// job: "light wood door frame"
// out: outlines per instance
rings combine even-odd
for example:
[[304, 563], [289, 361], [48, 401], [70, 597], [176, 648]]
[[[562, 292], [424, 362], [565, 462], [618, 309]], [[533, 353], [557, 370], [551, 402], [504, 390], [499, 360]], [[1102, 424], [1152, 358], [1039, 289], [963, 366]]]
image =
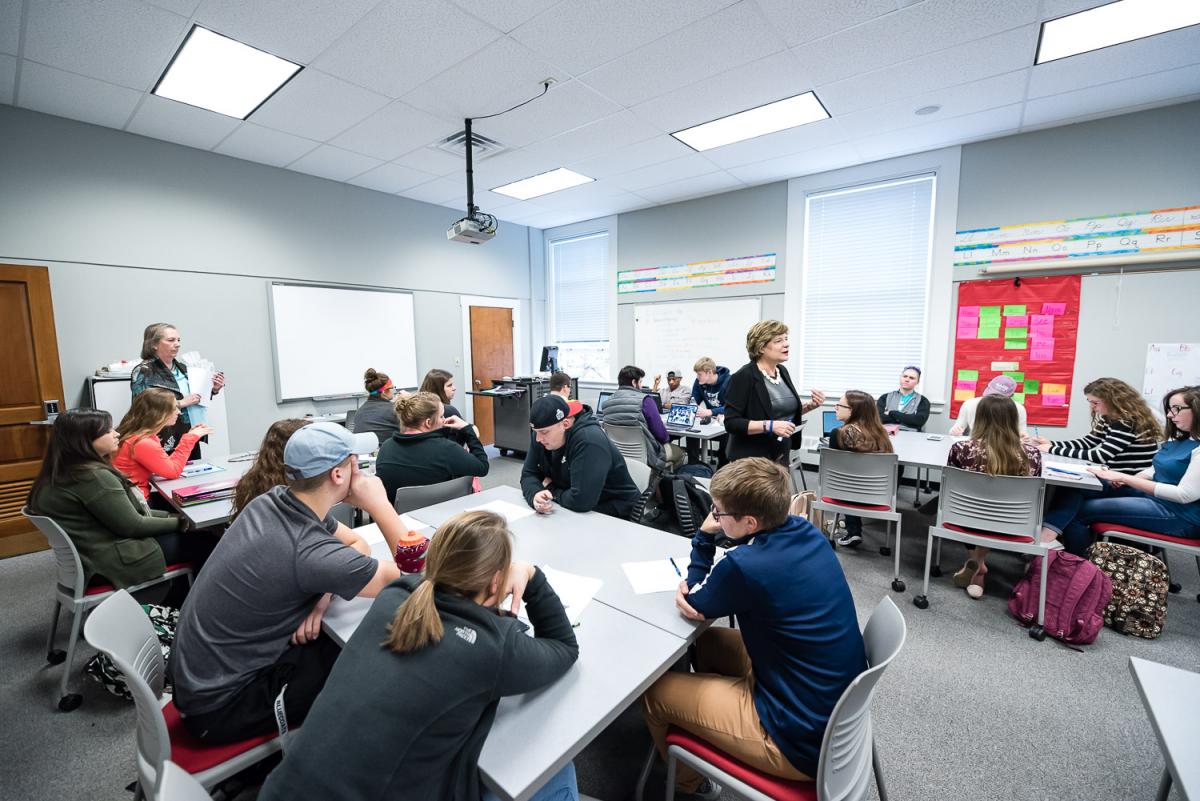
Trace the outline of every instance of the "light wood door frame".
[[464, 393], [473, 390], [472, 383], [473, 372], [471, 356], [470, 306], [506, 308], [512, 309], [513, 334], [514, 374], [523, 375], [528, 373], [528, 356], [523, 321], [520, 311], [521, 299], [460, 295], [460, 305], [462, 321], [462, 331], [463, 353], [460, 397], [455, 398], [455, 403], [469, 421], [474, 422], [473, 405]]

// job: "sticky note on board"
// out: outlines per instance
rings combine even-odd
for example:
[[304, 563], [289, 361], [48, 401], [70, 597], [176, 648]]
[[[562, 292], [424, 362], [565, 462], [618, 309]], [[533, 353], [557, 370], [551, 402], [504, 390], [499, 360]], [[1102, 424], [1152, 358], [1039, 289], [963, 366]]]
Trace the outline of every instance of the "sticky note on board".
[[1044, 383], [1042, 386], [1042, 390], [1043, 394], [1058, 395], [1065, 395], [1066, 391], [1066, 385], [1057, 383]]
[[1005, 305], [1002, 312], [1004, 316], [1017, 315], [1025, 315], [1027, 311], [1026, 305]]
[[979, 309], [979, 316], [981, 320], [986, 319], [994, 319], [998, 322], [1001, 316], [1001, 306], [981, 306]]
[[1025, 394], [1021, 393], [1014, 393], [1011, 397], [1014, 402], [1023, 405], [1025, 402]]
[[1054, 327], [1052, 323], [1050, 324], [1040, 325], [1033, 325], [1029, 326], [1029, 332], [1031, 336], [1036, 337], [1053, 338], [1054, 334]]
[[957, 371], [957, 380], [962, 380], [977, 381], [979, 377], [979, 370], [961, 369]]
[[1059, 394], [1042, 394], [1042, 405], [1046, 407], [1061, 407], [1065, 405], [1065, 395]]
[[1009, 350], [1015, 350], [1013, 349], [1023, 350], [1027, 348], [1027, 340], [1023, 339], [1006, 339], [1004, 342], [1004, 349]]
[[1023, 389], [1025, 394], [1037, 394], [1040, 387], [1040, 381], [1038, 380], [1025, 379], [1023, 382]]
[[1024, 381], [1024, 372], [1018, 371], [1006, 371], [1002, 374], [1011, 378], [1016, 382], [1020, 382]]
[[1005, 325], [1009, 327], [1026, 327], [1029, 323], [1029, 315], [1011, 315], [1006, 317], [1005, 318]]
[[1054, 319], [1054, 315], [1038, 314], [1029, 315], [1029, 323], [1032, 326], [1047, 325], [1053, 325]]
[[973, 390], [963, 389], [955, 389], [953, 399], [956, 401], [963, 401], [971, 399], [975, 397], [975, 393]]
[[957, 380], [955, 384], [955, 389], [970, 390], [973, 392], [977, 389], [977, 380]]
[[1007, 327], [1005, 330], [1005, 339], [1025, 339], [1029, 335], [1027, 327]]
[[1000, 372], [1011, 370], [1015, 370], [1019, 367], [1020, 363], [1015, 361], [997, 361], [991, 363], [991, 368], [993, 371]]
[[977, 339], [978, 327], [975, 321], [971, 321], [970, 324], [959, 326], [956, 331], [956, 339]]
[[1051, 338], [1038, 338], [1033, 341], [1030, 351], [1030, 361], [1052, 361], [1054, 357], [1055, 340]]
[[965, 318], [978, 318], [980, 315], [980, 306], [960, 306], [958, 312], [958, 316], [960, 319]]
[[1041, 312], [1044, 315], [1060, 315], [1065, 314], [1066, 308], [1066, 303], [1042, 303]]

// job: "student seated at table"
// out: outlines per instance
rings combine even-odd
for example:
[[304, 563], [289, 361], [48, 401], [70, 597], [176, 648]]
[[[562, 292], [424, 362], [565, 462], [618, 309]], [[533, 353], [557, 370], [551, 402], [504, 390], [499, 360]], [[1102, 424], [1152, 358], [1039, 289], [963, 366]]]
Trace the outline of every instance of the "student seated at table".
[[1150, 467], [1157, 451], [1162, 430], [1146, 402], [1138, 390], [1120, 379], [1106, 377], [1094, 380], [1085, 386], [1084, 391], [1091, 411], [1092, 429], [1086, 436], [1073, 440], [1056, 442], [1040, 437], [1033, 439], [1040, 450], [1051, 455], [1080, 459], [1102, 465], [1115, 472], [1135, 474]]
[[[836, 417], [845, 424], [830, 431], [829, 448], [865, 453], [894, 453], [891, 440], [880, 419], [875, 399], [867, 393], [856, 390], [848, 390], [836, 404]], [[840, 547], [857, 547], [862, 541], [862, 518], [845, 514], [846, 533], [836, 540]]]
[[461, 412], [451, 403], [456, 393], [456, 385], [450, 372], [435, 368], [427, 372], [419, 388], [419, 392], [426, 392], [434, 394], [444, 405], [444, 416], [447, 420], [456, 418], [462, 419]]
[[549, 385], [549, 393], [560, 396], [565, 400], [569, 400], [571, 391], [572, 383], [571, 377], [565, 372], [557, 371], [551, 374]]
[[627, 519], [640, 495], [621, 454], [603, 431], [589, 408], [578, 401], [568, 402], [557, 396], [547, 395], [534, 402], [529, 416], [533, 435], [521, 472], [521, 490], [528, 504], [542, 515], [552, 512], [555, 503], [575, 512], [596, 511], [616, 517]]
[[[685, 617], [697, 621], [737, 614], [738, 629], [713, 626], [698, 637], [694, 673], [667, 672], [649, 688], [642, 699], [643, 713], [659, 753], [665, 758], [668, 727], [680, 727], [755, 769], [792, 781], [816, 777], [819, 752], [829, 716], [844, 690], [867, 665], [853, 600], [840, 563], [822, 534], [804, 518], [787, 516], [792, 482], [785, 467], [760, 456], [735, 461], [717, 471], [711, 483], [714, 510], [693, 540], [691, 562], [676, 595], [676, 605]], [[714, 787], [681, 763], [676, 782], [680, 790], [715, 798]], [[720, 533], [741, 543], [714, 566], [714, 537]]]
[[110, 460], [119, 446], [109, 413], [100, 410], [73, 409], [59, 415], [52, 426], [47, 451], [26, 502], [34, 513], [52, 518], [67, 533], [79, 554], [87, 584], [109, 583], [121, 589], [162, 576], [168, 565], [183, 562], [202, 562], [212, 544], [188, 531], [186, 517], [148, 510], [140, 493], [123, 474], [112, 467]]
[[371, 514], [394, 553], [404, 527], [377, 478], [358, 471], [357, 455], [374, 451], [377, 442], [373, 434], [352, 434], [334, 423], [311, 423], [292, 434], [283, 451], [289, 487], [275, 487], [248, 503], [224, 534], [182, 608], [168, 668], [175, 687], [174, 701], [190, 734], [210, 744], [228, 743], [276, 731], [273, 702], [286, 684], [285, 705], [287, 719], [293, 727], [303, 721], [341, 649], [319, 629], [330, 592], [347, 599], [359, 596], [373, 597], [401, 574], [394, 561], [380, 562], [336, 538], [339, 524], [329, 513], [335, 504], [345, 501]]
[[1188, 539], [1200, 539], [1200, 385], [1172, 390], [1164, 396], [1165, 441], [1148, 468], [1133, 476], [1111, 469], [1091, 469], [1103, 483], [1100, 493], [1066, 488], [1057, 491], [1051, 507], [1044, 518], [1043, 540], [1061, 534], [1065, 549], [1082, 556], [1091, 540], [1090, 526], [1101, 521]]
[[646, 373], [641, 368], [629, 364], [618, 372], [618, 389], [604, 402], [604, 421], [606, 425], [626, 426], [639, 429], [645, 441], [649, 464], [659, 470], [669, 465], [672, 470], [677, 470], [684, 463], [685, 455], [683, 450], [669, 441], [669, 436], [654, 397], [642, 391], [640, 386]]
[[356, 433], [375, 433], [381, 444], [400, 430], [393, 403], [395, 396], [395, 387], [389, 376], [369, 367], [364, 374], [364, 388], [368, 393], [368, 397], [354, 415], [352, 430]]
[[[970, 439], [957, 442], [951, 446], [947, 459], [948, 466], [992, 475], [1009, 476], [1039, 476], [1041, 472], [1041, 453], [1032, 442], [1022, 440], [1016, 403], [1009, 398], [998, 395], [989, 395], [981, 398], [976, 410]], [[982, 598], [987, 570], [985, 560], [990, 549], [983, 547], [967, 548], [968, 558], [962, 568], [953, 575], [954, 585], [964, 589], [972, 599]]]
[[[538, 567], [511, 560], [511, 535], [502, 516], [483, 510], [454, 515], [439, 528], [429, 552], [425, 576], [408, 576], [384, 588], [351, 637], [306, 721], [259, 793], [259, 801], [283, 801], [297, 798], [426, 800], [433, 799], [496, 799], [481, 783], [477, 763], [501, 697], [534, 691], [562, 677], [578, 657], [578, 644], [561, 602]], [[573, 763], [569, 763], [532, 797], [538, 801], [573, 801], [578, 798]], [[525, 635], [525, 626], [500, 604], [511, 593], [513, 612], [524, 606], [536, 637]], [[520, 742], [510, 742], [513, 758], [520, 759]]]
[[687, 405], [691, 403], [692, 389], [684, 385], [682, 372], [672, 370], [667, 373], [667, 386], [658, 390], [661, 396], [663, 408], [667, 409], [675, 405]]
[[[389, 497], [394, 500], [397, 488], [434, 484], [465, 476], [486, 476], [489, 471], [489, 459], [472, 426], [460, 418], [448, 423], [443, 415], [443, 404], [436, 395], [428, 392], [419, 392], [394, 401], [395, 412], [401, 424], [401, 431], [384, 441], [379, 451], [375, 472], [382, 481]], [[456, 441], [452, 441], [442, 434], [444, 428], [455, 432]]]
[[149, 479], [153, 474], [169, 479], [179, 478], [195, 445], [201, 437], [211, 433], [210, 427], [203, 423], [193, 426], [183, 435], [174, 451], [168, 457], [159, 439], [160, 432], [174, 426], [180, 414], [176, 399], [170, 391], [152, 387], [135, 396], [130, 409], [116, 429], [120, 446], [113, 458], [113, 466], [129, 477], [145, 498], [150, 499]]
[[[997, 375], [990, 380], [980, 398], [972, 398], [964, 401], [960, 408], [959, 417], [949, 431], [950, 435], [956, 436], [969, 435], [974, 421], [976, 409], [982, 397], [994, 395], [1007, 398], [1012, 398], [1015, 392], [1017, 384], [1013, 378], [1005, 375]], [[1024, 404], [1017, 403], [1016, 407], [1018, 415], [1018, 428], [1023, 437], [1027, 434], [1027, 414]]]
[[879, 396], [877, 403], [882, 423], [898, 425], [901, 431], [922, 431], [930, 414], [930, 404], [927, 398], [914, 390], [921, 378], [921, 370], [915, 366], [904, 367], [900, 377], [899, 389]]
[[[723, 420], [725, 412], [725, 401], [730, 379], [730, 370], [726, 367], [717, 365], [711, 357], [702, 357], [695, 362], [693, 369], [696, 377], [691, 389], [691, 403], [698, 406], [697, 416], [700, 421], [715, 417]], [[700, 440], [688, 437], [686, 444], [689, 464], [700, 462]], [[729, 437], [727, 433], [715, 439], [717, 447], [718, 465], [724, 465], [728, 460], [726, 449]]]

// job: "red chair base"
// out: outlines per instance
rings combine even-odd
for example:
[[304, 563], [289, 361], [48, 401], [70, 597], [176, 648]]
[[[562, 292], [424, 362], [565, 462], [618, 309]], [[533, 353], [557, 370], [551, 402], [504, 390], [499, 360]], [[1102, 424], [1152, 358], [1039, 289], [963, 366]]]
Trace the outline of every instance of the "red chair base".
[[811, 781], [806, 782], [787, 780], [767, 774], [755, 769], [719, 750], [705, 741], [683, 730], [672, 728], [667, 735], [667, 746], [677, 746], [695, 755], [713, 766], [722, 770], [746, 784], [778, 801], [817, 801], [816, 783]]
[[822, 497], [821, 500], [826, 503], [850, 509], [858, 509], [870, 511], [894, 511], [893, 507], [886, 505], [882, 505], [860, 504], [847, 501], [838, 500], [828, 497]]
[[1030, 543], [1034, 542], [1034, 538], [1030, 536], [1018, 535], [1008, 535], [977, 529], [960, 526], [953, 524], [942, 524], [944, 529], [986, 538], [994, 539], [1001, 542], [1024, 543]]
[[275, 733], [228, 744], [218, 745], [209, 745], [192, 736], [184, 726], [178, 711], [171, 700], [162, 710], [171, 743], [171, 754], [170, 759], [190, 774], [197, 774], [226, 762], [237, 756], [277, 737]]
[[[87, 587], [84, 592], [85, 597], [115, 592], [116, 588], [111, 584], [106, 583]], [[191, 563], [176, 563], [166, 567], [164, 574], [178, 570], [192, 567]]]
[[1092, 533], [1100, 536], [1107, 535], [1118, 535], [1124, 533], [1148, 539], [1194, 548], [1200, 551], [1200, 539], [1179, 537], [1130, 527], [1122, 525], [1101, 522], [1091, 525]]

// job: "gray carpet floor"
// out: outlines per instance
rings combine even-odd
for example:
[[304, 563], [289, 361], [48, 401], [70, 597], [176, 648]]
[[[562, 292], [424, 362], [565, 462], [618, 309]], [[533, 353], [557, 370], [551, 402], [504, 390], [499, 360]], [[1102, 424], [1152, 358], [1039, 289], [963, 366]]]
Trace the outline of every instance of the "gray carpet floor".
[[[909, 590], [896, 594], [890, 589], [891, 559], [878, 555], [883, 529], [868, 521], [863, 547], [838, 551], [862, 622], [885, 594], [894, 597], [908, 622], [908, 644], [879, 684], [873, 706], [876, 735], [891, 798], [955, 801], [983, 799], [1033, 799], [1123, 801], [1152, 798], [1164, 763], [1129, 672], [1128, 656], [1136, 656], [1191, 670], [1200, 670], [1200, 580], [1193, 562], [1176, 557], [1173, 567], [1184, 592], [1171, 596], [1165, 633], [1154, 642], [1126, 637], [1107, 629], [1080, 654], [1050, 640], [1035, 642], [1006, 613], [1005, 602], [1025, 567], [1017, 557], [998, 553], [992, 557], [985, 598], [975, 602], [950, 584], [949, 574], [961, 557], [961, 548], [951, 543], [944, 548], [947, 576], [931, 581], [929, 609], [919, 611], [910, 602], [921, 576], [928, 519], [908, 510], [900, 566]], [[85, 699], [81, 708], [67, 715], [56, 710], [60, 667], [48, 666], [43, 655], [55, 573], [49, 552], [0, 560], [0, 722], [0, 800], [127, 801], [125, 788], [134, 778], [134, 712], [131, 704], [109, 695], [88, 679], [74, 681]], [[581, 792], [604, 801], [630, 799], [649, 740], [636, 705], [623, 714], [576, 759]], [[518, 483], [520, 462], [496, 456], [484, 486]], [[650, 798], [660, 798], [664, 772], [660, 769], [652, 776]], [[84, 645], [76, 661], [77, 674], [90, 650]], [[60, 643], [66, 639], [66, 625], [60, 622]], [[238, 801], [255, 797], [251, 788]]]

